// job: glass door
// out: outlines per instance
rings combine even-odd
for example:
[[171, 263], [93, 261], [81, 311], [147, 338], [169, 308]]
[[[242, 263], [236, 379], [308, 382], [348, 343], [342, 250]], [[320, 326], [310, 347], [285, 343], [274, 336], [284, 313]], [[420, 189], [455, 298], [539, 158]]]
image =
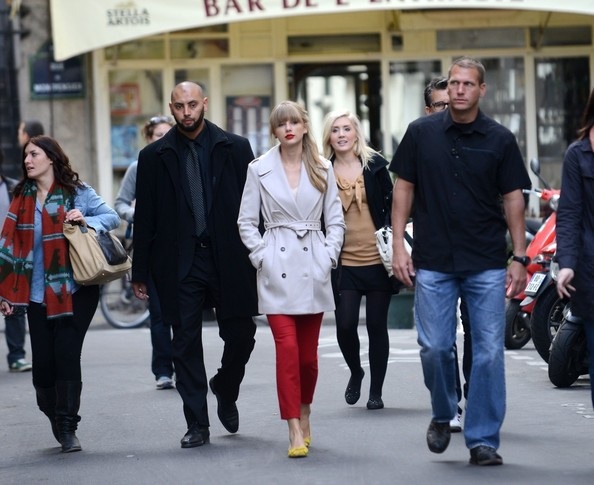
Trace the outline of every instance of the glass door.
[[290, 97], [304, 105], [308, 111], [316, 141], [321, 146], [324, 117], [330, 112], [336, 110], [348, 110], [357, 115], [361, 121], [368, 141], [372, 147], [378, 150], [382, 150], [382, 138], [380, 122], [381, 92], [380, 64], [375, 62], [362, 64], [294, 64], [288, 66]]
[[[590, 82], [588, 57], [574, 57], [570, 58], [541, 58], [535, 60], [536, 96], [536, 107], [538, 155], [543, 169], [547, 170], [546, 164], [557, 164], [561, 162], [565, 151], [569, 144], [575, 140], [583, 111], [589, 95]], [[555, 177], [560, 183], [560, 173]]]

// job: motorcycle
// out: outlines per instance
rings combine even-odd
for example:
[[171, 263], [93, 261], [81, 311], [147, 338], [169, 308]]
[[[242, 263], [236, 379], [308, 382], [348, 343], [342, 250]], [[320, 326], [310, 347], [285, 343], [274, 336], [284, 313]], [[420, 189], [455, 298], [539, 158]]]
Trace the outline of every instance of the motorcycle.
[[572, 315], [570, 310], [567, 308], [562, 322], [559, 327], [552, 342], [548, 364], [548, 373], [550, 381], [557, 387], [562, 388], [570, 387], [581, 375], [588, 374], [589, 370], [589, 359], [585, 335], [581, 319]]
[[546, 276], [548, 272], [548, 266], [554, 253], [555, 231], [556, 219], [556, 209], [560, 191], [556, 189], [551, 189], [547, 182], [540, 176], [540, 166], [537, 159], [531, 159], [530, 164], [531, 170], [541, 181], [544, 188], [537, 188], [522, 191], [526, 194], [534, 195], [545, 201], [549, 202], [552, 212], [544, 221], [526, 248], [526, 254], [531, 261], [527, 268], [527, 284], [524, 291], [512, 298], [508, 298], [506, 302], [505, 321], [505, 348], [514, 350], [521, 348], [533, 337], [531, 316], [539, 296], [547, 286], [548, 280]]
[[564, 318], [565, 313], [569, 310], [569, 300], [559, 297], [556, 289], [556, 285], [551, 267], [556, 247], [556, 242], [547, 247], [547, 253], [543, 256], [546, 260], [544, 270], [529, 285], [531, 289], [525, 290], [526, 297], [525, 301], [533, 301], [532, 312], [530, 318], [530, 326], [533, 342], [536, 350], [545, 362], [549, 362], [551, 344]]

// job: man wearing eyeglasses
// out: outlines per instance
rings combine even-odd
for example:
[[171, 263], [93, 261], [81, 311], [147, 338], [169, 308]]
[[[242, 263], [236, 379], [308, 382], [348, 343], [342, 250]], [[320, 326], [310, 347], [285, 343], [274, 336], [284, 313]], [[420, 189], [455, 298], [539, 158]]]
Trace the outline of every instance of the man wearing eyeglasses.
[[447, 109], [449, 105], [449, 96], [447, 90], [447, 78], [443, 77], [438, 77], [432, 79], [426, 87], [424, 91], [425, 111], [427, 115], [433, 114]]
[[[464, 431], [465, 444], [470, 451], [470, 463], [481, 466], [502, 464], [503, 460], [497, 452], [500, 442], [500, 431], [505, 415], [504, 337], [506, 291], [511, 298], [525, 287], [526, 269], [523, 190], [531, 185], [516, 139], [510, 131], [480, 111], [479, 102], [486, 92], [485, 69], [482, 63], [468, 56], [453, 61], [448, 73], [448, 109], [416, 120], [410, 123], [389, 167], [398, 174], [394, 187], [392, 211], [394, 275], [407, 286], [415, 286], [414, 312], [425, 384], [431, 393], [432, 418], [426, 434], [428, 449], [434, 453], [443, 453], [449, 445], [451, 435], [450, 422], [456, 413], [458, 401], [455, 386], [455, 358], [453, 349], [456, 339], [457, 318], [456, 311], [459, 297], [466, 301], [472, 329], [472, 368], [468, 393]], [[404, 246], [404, 229], [410, 214], [414, 208], [414, 245], [411, 259]], [[506, 227], [513, 241], [514, 253], [508, 266]]]

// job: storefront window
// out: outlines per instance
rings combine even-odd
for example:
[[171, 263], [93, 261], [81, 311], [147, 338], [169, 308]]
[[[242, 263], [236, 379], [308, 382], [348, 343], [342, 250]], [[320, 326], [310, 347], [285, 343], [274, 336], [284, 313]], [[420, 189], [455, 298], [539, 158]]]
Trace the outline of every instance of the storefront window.
[[189, 81], [197, 83], [201, 85], [206, 91], [208, 96], [209, 82], [209, 73], [207, 69], [176, 69], [174, 75], [174, 85], [178, 84], [185, 81]]
[[546, 46], [590, 46], [592, 43], [592, 28], [588, 25], [583, 26], [557, 27], [548, 26], [545, 28], [530, 28], [530, 43], [533, 48], [540, 49]]
[[203, 58], [228, 57], [229, 53], [229, 43], [228, 39], [177, 39], [170, 40], [170, 51], [172, 59], [190, 59]]
[[271, 147], [268, 124], [273, 96], [273, 71], [271, 65], [251, 65], [247, 66], [226, 66], [222, 68], [222, 91], [225, 98], [226, 114], [226, 130], [247, 137], [254, 153], [258, 157]]
[[524, 47], [526, 43], [525, 36], [525, 30], [522, 28], [475, 28], [471, 29], [462, 29], [436, 30], [436, 40], [437, 50], [455, 50], [478, 49], [491, 49], [495, 48], [499, 49], [508, 48]]
[[142, 137], [142, 127], [146, 121], [157, 114], [162, 114], [163, 107], [162, 90], [162, 71], [138, 70], [117, 70], [109, 72], [109, 79], [111, 123], [111, 140], [112, 162], [114, 170], [122, 172], [137, 158], [138, 152], [144, 145], [144, 141]]
[[359, 34], [357, 35], [327, 35], [293, 36], [288, 37], [288, 54], [293, 55], [316, 54], [345, 53], [349, 54], [363, 52], [365, 53], [381, 51], [381, 39], [379, 34]]
[[387, 148], [386, 152], [394, 153], [410, 122], [424, 115], [424, 89], [432, 78], [445, 75], [442, 70], [440, 61], [426, 60], [428, 61], [414, 61], [392, 62], [390, 66], [390, 84], [388, 88], [390, 92], [390, 102], [389, 111], [392, 134], [392, 147]]
[[331, 111], [340, 110], [347, 110], [357, 115], [361, 121], [367, 139], [371, 146], [378, 150], [383, 150], [380, 125], [381, 87], [380, 67], [379, 63], [330, 64], [295, 64], [288, 66], [291, 95], [291, 99], [295, 99], [303, 104], [307, 108], [316, 141], [321, 148], [324, 117]]
[[[585, 104], [588, 98], [590, 82], [589, 57], [574, 57], [572, 58], [545, 58], [537, 59], [535, 63], [537, 120], [537, 130], [538, 152], [541, 164], [561, 162], [566, 148], [575, 138]], [[556, 178], [560, 179], [559, 173]]]
[[525, 104], [525, 86], [524, 59], [520, 57], [515, 58], [502, 58], [480, 59], [486, 70], [485, 82], [487, 87], [485, 96], [480, 101], [480, 107], [483, 112], [507, 128], [515, 135], [522, 154], [526, 157], [526, 127]]
[[149, 39], [141, 39], [116, 45], [105, 49], [105, 58], [110, 61], [125, 60], [156, 59], [163, 59], [165, 56], [165, 44], [163, 39]]

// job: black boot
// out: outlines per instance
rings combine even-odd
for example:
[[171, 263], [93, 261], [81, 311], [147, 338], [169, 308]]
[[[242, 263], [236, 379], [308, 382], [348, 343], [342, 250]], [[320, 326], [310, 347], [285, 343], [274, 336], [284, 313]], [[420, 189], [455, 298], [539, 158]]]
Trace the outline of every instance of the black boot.
[[56, 440], [59, 441], [59, 436], [55, 418], [56, 398], [56, 390], [55, 386], [46, 388], [35, 386], [37, 402], [39, 408], [50, 420], [52, 432]]
[[77, 425], [81, 418], [78, 414], [80, 403], [80, 396], [82, 388], [82, 383], [74, 381], [56, 381], [56, 388], [57, 401], [56, 406], [56, 422], [58, 430], [58, 439], [62, 446], [62, 452], [66, 453], [78, 451], [82, 449], [79, 441], [75, 433], [77, 429]]

